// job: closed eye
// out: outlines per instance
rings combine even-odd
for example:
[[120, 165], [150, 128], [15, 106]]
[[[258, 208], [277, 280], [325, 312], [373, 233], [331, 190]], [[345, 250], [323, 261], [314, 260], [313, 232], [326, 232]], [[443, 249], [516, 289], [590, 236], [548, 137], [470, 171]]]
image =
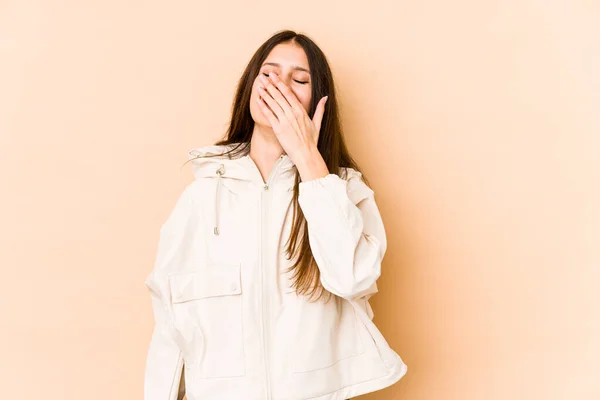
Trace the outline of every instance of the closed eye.
[[[300, 84], [304, 84], [303, 85], [308, 83], [308, 81], [303, 81], [293, 80], [296, 82]], [[269, 76], [268, 73], [262, 73], [263, 75], [267, 77]]]

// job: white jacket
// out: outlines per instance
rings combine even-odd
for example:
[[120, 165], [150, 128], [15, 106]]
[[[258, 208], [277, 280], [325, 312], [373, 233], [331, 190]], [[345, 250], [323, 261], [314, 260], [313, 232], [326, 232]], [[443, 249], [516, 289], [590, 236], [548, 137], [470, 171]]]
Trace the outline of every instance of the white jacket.
[[256, 165], [248, 154], [232, 160], [227, 157], [195, 158], [204, 154], [223, 152], [232, 146], [211, 145], [189, 151], [195, 178], [184, 190], [161, 230], [155, 266], [145, 282], [151, 293], [155, 323], [146, 362], [144, 400], [176, 400], [182, 377], [188, 400], [343, 400], [390, 386], [404, 376], [408, 368], [390, 347], [372, 321], [373, 315], [368, 298], [378, 291], [376, 285], [387, 244], [385, 230], [372, 192], [355, 169], [343, 168], [348, 175], [330, 174], [321, 178], [299, 183], [299, 204], [308, 223], [310, 247], [320, 271], [322, 285], [334, 295], [329, 302], [309, 302], [291, 289], [291, 273], [285, 271], [291, 264], [284, 252], [292, 221], [291, 201], [296, 167], [287, 155], [280, 156], [265, 183]]

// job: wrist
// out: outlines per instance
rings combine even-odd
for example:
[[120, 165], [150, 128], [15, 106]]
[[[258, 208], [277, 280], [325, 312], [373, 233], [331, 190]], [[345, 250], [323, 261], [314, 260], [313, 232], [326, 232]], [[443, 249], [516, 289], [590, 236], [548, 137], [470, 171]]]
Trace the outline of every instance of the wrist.
[[301, 181], [308, 181], [323, 177], [329, 174], [328, 168], [324, 160], [317, 147], [315, 146], [309, 150], [305, 151], [296, 164], [296, 166], [300, 175]]

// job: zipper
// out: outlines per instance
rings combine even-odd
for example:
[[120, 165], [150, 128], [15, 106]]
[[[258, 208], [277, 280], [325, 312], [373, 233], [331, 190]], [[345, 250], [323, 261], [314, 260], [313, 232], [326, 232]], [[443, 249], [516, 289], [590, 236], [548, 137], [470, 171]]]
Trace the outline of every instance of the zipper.
[[[260, 257], [261, 279], [261, 311], [263, 354], [266, 400], [271, 399], [271, 391], [268, 347], [269, 339], [269, 326], [268, 321], [270, 316], [269, 311], [269, 298], [266, 294], [266, 273], [267, 269], [264, 263], [264, 250], [266, 239], [265, 219], [267, 214], [265, 204], [267, 198], [270, 185], [279, 167], [280, 162], [283, 158], [282, 154], [278, 159], [270, 172], [266, 182], [263, 181], [263, 189], [261, 192], [261, 207], [260, 236], [261, 240], [260, 247]], [[253, 163], [260, 176], [260, 172], [254, 163]], [[264, 317], [266, 313], [267, 318]]]

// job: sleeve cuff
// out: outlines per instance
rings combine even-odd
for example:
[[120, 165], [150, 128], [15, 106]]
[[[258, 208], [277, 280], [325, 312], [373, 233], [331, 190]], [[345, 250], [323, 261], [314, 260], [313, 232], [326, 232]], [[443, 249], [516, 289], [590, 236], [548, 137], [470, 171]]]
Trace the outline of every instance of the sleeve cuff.
[[309, 193], [316, 190], [321, 190], [328, 185], [332, 184], [345, 185], [345, 181], [336, 174], [331, 173], [326, 176], [307, 181], [301, 181], [299, 184], [299, 195], [301, 195], [308, 192]]

